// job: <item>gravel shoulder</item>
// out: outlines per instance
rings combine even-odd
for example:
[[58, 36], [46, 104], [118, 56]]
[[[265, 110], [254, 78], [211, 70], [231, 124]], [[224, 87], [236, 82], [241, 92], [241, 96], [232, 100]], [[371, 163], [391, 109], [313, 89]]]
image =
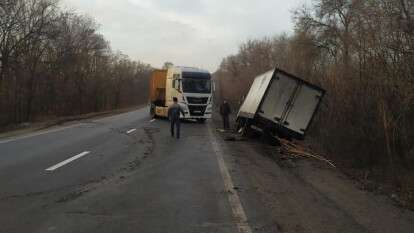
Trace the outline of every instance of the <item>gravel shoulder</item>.
[[[220, 140], [227, 156], [225, 159], [238, 186], [237, 188], [249, 218], [253, 222], [257, 222], [257, 210], [261, 210], [261, 224], [253, 226], [256, 232], [311, 233], [309, 232], [322, 233], [342, 232], [347, 233], [369, 232], [388, 233], [414, 233], [414, 212], [398, 207], [386, 196], [363, 191], [357, 188], [357, 184], [339, 171], [320, 162], [306, 159], [294, 161], [288, 160], [281, 160], [276, 148], [254, 140], [242, 141], [230, 141]], [[252, 197], [255, 199], [253, 204]]]

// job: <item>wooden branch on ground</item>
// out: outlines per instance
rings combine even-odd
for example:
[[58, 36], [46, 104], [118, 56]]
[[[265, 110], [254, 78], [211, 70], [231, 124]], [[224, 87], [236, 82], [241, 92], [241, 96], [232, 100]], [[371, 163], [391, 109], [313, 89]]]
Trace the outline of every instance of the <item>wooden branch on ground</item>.
[[336, 168], [332, 161], [329, 160], [320, 155], [314, 153], [310, 151], [310, 149], [304, 147], [298, 144], [296, 144], [290, 141], [282, 139], [279, 139], [281, 144], [280, 151], [281, 154], [292, 157], [298, 158], [302, 157], [303, 158], [313, 158], [326, 163], [335, 168]]

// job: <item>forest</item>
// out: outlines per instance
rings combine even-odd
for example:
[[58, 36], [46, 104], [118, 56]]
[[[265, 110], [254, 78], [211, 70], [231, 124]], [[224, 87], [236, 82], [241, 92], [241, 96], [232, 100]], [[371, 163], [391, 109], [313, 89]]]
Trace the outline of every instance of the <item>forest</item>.
[[[241, 102], [255, 76], [276, 67], [283, 69], [320, 86], [327, 90], [327, 95], [313, 125], [309, 137], [315, 147], [338, 163], [351, 170], [354, 175], [367, 183], [382, 183], [400, 191], [414, 190], [413, 178], [414, 156], [414, 2], [405, 0], [372, 0], [366, 1], [344, 0], [313, 0], [313, 5], [296, 9], [293, 16], [295, 28], [293, 33], [276, 35], [272, 37], [249, 40], [240, 45], [238, 53], [224, 58], [215, 76], [216, 82], [222, 87], [219, 95], [229, 100], [237, 107]], [[412, 201], [412, 195], [405, 197]]]
[[0, 128], [7, 126], [65, 116], [96, 112], [135, 106], [146, 102], [146, 94], [148, 83], [148, 78], [152, 68], [147, 64], [132, 60], [120, 52], [112, 51], [109, 43], [99, 31], [99, 25], [90, 17], [71, 11], [62, 9], [58, 1], [52, 0], [0, 0]]

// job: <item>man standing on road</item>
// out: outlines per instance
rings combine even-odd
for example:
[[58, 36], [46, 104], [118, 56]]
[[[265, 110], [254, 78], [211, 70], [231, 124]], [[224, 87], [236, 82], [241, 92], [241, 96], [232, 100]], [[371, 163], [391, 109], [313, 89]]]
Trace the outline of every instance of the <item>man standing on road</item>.
[[173, 97], [173, 100], [174, 104], [168, 108], [168, 116], [170, 120], [171, 124], [171, 136], [174, 137], [174, 129], [176, 128], [177, 131], [176, 134], [177, 139], [181, 138], [180, 137], [180, 113], [184, 115], [185, 115], [184, 111], [178, 103], [178, 99], [175, 97]]
[[225, 100], [224, 100], [220, 107], [220, 113], [222, 117], [223, 121], [223, 126], [225, 130], [229, 129], [230, 128], [229, 123], [229, 116], [231, 113], [231, 109], [229, 103]]

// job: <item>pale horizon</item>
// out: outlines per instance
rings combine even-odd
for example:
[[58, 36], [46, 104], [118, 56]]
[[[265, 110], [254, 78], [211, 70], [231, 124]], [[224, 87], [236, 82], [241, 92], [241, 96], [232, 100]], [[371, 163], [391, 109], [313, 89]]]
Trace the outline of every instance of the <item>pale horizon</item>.
[[171, 61], [174, 65], [198, 67], [214, 72], [224, 57], [236, 53], [240, 44], [246, 40], [272, 36], [283, 33], [293, 33], [292, 10], [304, 4], [310, 0], [295, 0], [291, 1], [275, 0], [266, 0], [258, 2], [244, 0], [240, 1], [222, 0], [201, 0], [193, 1], [189, 4], [182, 0], [172, 0], [168, 1], [156, 0], [92, 0], [88, 1], [80, 0], [60, 0], [63, 7], [94, 18], [100, 26], [99, 30], [111, 44], [111, 48], [115, 51], [120, 51], [132, 59], [147, 63], [157, 68], [161, 67], [166, 61]]

